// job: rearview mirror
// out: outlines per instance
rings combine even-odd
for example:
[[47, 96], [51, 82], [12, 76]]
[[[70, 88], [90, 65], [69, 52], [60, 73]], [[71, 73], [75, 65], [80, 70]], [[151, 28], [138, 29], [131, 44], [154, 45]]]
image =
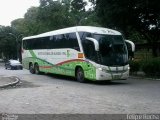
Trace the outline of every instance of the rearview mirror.
[[99, 44], [97, 40], [93, 38], [86, 37], [86, 40], [92, 41], [93, 42], [95, 47], [95, 51], [99, 51]]
[[132, 60], [134, 57], [135, 48], [135, 44], [131, 41], [129, 40], [125, 40], [126, 46], [127, 44], [128, 53], [128, 57]]
[[128, 40], [125, 40], [128, 50], [133, 51], [131, 52], [135, 52], [135, 45], [132, 41]]

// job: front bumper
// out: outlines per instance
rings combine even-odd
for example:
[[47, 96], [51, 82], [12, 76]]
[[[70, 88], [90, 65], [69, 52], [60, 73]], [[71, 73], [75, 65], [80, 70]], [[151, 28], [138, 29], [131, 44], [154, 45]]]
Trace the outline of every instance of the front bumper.
[[121, 71], [114, 72], [113, 70], [113, 73], [110, 69], [110, 72], [108, 72], [105, 70], [96, 69], [96, 80], [124, 80], [128, 78], [129, 76], [129, 69], [128, 69]]

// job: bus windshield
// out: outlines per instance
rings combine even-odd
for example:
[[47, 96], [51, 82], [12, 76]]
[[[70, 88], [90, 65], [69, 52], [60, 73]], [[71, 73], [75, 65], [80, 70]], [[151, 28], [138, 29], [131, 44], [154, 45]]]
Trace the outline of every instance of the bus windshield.
[[94, 34], [92, 35], [94, 39], [96, 39], [99, 43], [99, 53], [101, 57], [101, 63], [102, 65], [111, 66], [119, 66], [128, 64], [128, 63], [127, 47], [126, 46], [123, 38], [122, 35], [108, 35], [98, 34]]

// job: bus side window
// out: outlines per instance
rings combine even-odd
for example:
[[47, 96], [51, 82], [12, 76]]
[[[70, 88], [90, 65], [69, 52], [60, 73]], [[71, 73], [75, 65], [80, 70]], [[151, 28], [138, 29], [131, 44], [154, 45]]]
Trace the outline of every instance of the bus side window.
[[91, 37], [93, 35], [91, 33], [87, 32], [78, 32], [81, 40], [82, 40], [82, 41], [86, 39], [86, 37]]
[[65, 44], [66, 48], [70, 48], [74, 49], [78, 51], [80, 51], [80, 50], [77, 38], [76, 33], [69, 33], [64, 35], [65, 37], [64, 36], [65, 40]]
[[70, 47], [76, 50], [80, 51], [80, 50], [77, 38], [76, 33], [71, 33], [70, 32], [69, 37], [71, 44], [70, 43], [71, 46]]
[[55, 36], [51, 36], [50, 35], [49, 40], [50, 49], [54, 49], [55, 47], [55, 43], [56, 37]]
[[56, 49], [61, 48], [63, 48], [62, 44], [63, 46], [62, 42], [61, 44], [63, 37], [63, 35], [56, 35], [55, 37], [54, 44], [54, 48], [58, 48]]
[[29, 39], [27, 44], [28, 50], [31, 50], [33, 47], [33, 39]]
[[62, 46], [60, 47], [64, 48], [68, 48], [68, 44], [71, 44], [69, 43], [68, 43], [67, 39], [68, 41], [68, 37], [67, 34], [63, 34], [62, 37], [61, 42]]
[[38, 46], [35, 46], [35, 49], [43, 49], [44, 48], [43, 44], [44, 46], [43, 39], [44, 38], [39, 38], [36, 40], [37, 44], [36, 45]]
[[[43, 42], [42, 42], [41, 41], [41, 46], [43, 49], [51, 49], [52, 46], [51, 45], [50, 38], [48, 37], [43, 37]], [[44, 47], [43, 48], [43, 44], [42, 44], [43, 43], [44, 43]]]
[[27, 40], [23, 40], [23, 49], [27, 50]]

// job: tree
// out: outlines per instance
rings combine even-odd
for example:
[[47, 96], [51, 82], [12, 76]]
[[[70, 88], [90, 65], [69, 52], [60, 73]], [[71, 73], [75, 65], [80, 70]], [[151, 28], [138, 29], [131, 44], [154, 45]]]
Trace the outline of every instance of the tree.
[[86, 11], [85, 6], [88, 4], [82, 0], [73, 0], [71, 3], [71, 10], [72, 16], [76, 22], [75, 24], [77, 25], [81, 25], [81, 23], [87, 16], [88, 15]]
[[26, 32], [30, 35], [34, 35], [40, 33], [41, 22], [40, 21], [38, 18], [39, 11], [39, 7], [32, 7], [28, 9], [27, 12], [28, 13], [25, 13], [24, 17], [24, 21], [25, 25], [24, 25]]
[[3, 53], [3, 57], [7, 58], [5, 59], [12, 59], [10, 58], [15, 59], [17, 58], [17, 53], [16, 49], [17, 49], [16, 47], [17, 43], [15, 38], [9, 34], [14, 32], [14, 31], [11, 27], [7, 26], [7, 27], [2, 26], [4, 27], [1, 27], [0, 32], [0, 52]]
[[49, 31], [55, 30], [78, 25], [98, 25], [97, 22], [97, 18], [95, 14], [97, 14], [92, 10], [90, 10], [86, 11], [85, 7], [87, 3], [82, 0], [60, 0], [56, 1], [52, 0], [40, 0], [40, 6], [38, 7], [33, 7], [29, 8], [27, 12], [25, 13], [24, 18], [14, 20], [13, 22], [12, 20], [12, 27], [25, 36], [35, 35], [38, 34]]
[[59, 1], [45, 0], [41, 0], [41, 4], [40, 4], [38, 17], [42, 24], [41, 24], [43, 27], [43, 32], [46, 31], [48, 31], [62, 28], [72, 26], [74, 25], [74, 22], [71, 17], [69, 13], [69, 9], [68, 6], [65, 5], [68, 3], [65, 4]]
[[136, 13], [135, 15], [137, 16], [137, 20], [135, 26], [136, 24], [135, 28], [137, 28], [137, 32], [138, 31], [142, 34], [144, 35], [148, 42], [152, 47], [152, 53], [154, 57], [156, 57], [158, 56], [158, 52], [160, 52], [160, 46], [158, 46], [160, 41], [160, 8], [159, 10], [160, 6], [160, 2], [158, 0], [150, 1], [152, 0], [148, 0], [146, 1], [142, 0], [137, 2], [137, 5], [135, 9]]
[[160, 42], [160, 4], [159, 0], [146, 0], [119, 0], [121, 1], [113, 0], [92, 0], [92, 2], [96, 2], [96, 11], [102, 25], [112, 28], [120, 30], [122, 30], [124, 34], [126, 37], [127, 39], [129, 36], [129, 32], [127, 31], [131, 28], [137, 31], [146, 38], [147, 42], [149, 42], [152, 46], [152, 52], [154, 57], [158, 56], [158, 48], [157, 43]]

